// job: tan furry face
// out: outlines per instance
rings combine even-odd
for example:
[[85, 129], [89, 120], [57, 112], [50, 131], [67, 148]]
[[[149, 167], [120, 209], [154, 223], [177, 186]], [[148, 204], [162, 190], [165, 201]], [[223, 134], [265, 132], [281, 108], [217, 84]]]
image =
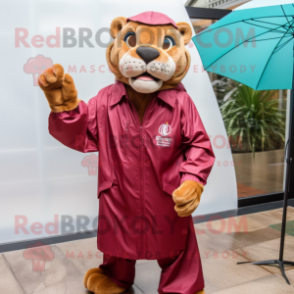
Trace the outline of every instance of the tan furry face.
[[131, 21], [127, 23], [125, 17], [119, 17], [114, 19], [111, 25], [111, 33], [114, 40], [107, 49], [107, 60], [110, 68], [115, 75], [117, 79], [129, 85], [138, 92], [145, 93], [149, 93], [161, 90], [172, 88], [179, 84], [189, 69], [190, 63], [190, 55], [184, 46], [190, 42], [192, 33], [190, 26], [186, 23], [177, 23], [178, 29], [171, 25], [161, 25], [155, 26], [147, 25]]

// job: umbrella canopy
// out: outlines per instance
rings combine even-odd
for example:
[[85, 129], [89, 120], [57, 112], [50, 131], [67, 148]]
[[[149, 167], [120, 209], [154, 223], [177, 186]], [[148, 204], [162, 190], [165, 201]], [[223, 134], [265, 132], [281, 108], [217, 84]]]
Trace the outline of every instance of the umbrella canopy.
[[[256, 90], [285, 89], [292, 89], [293, 67], [293, 47], [294, 25], [294, 4], [289, 4], [252, 8], [249, 6], [258, 2], [266, 4], [277, 2], [272, 0], [266, 1], [263, 0], [243, 5], [240, 9], [235, 10], [227, 16], [212, 25], [192, 38], [200, 54], [203, 64], [205, 70], [217, 73], [235, 80], [247, 85]], [[280, 1], [287, 4], [289, 1]]]

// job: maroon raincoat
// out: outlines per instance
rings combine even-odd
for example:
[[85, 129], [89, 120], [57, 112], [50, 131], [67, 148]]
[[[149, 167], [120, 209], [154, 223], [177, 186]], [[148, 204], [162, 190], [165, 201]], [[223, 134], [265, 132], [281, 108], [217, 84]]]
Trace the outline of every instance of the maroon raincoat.
[[77, 108], [69, 112], [51, 113], [49, 119], [49, 131], [51, 135], [68, 147], [83, 152], [99, 152], [98, 189], [98, 196], [100, 200], [98, 230], [98, 248], [103, 252], [113, 256], [130, 259], [157, 259], [169, 257], [177, 252], [185, 249], [188, 231], [191, 227], [192, 217], [179, 218], [175, 211], [172, 193], [184, 180], [191, 179], [205, 185], [214, 162], [214, 155], [209, 138], [205, 130], [200, 117], [193, 102], [181, 84], [174, 89], [160, 91], [147, 107], [142, 124], [134, 107], [128, 97], [123, 83], [118, 82], [103, 89], [86, 104], [82, 100]]

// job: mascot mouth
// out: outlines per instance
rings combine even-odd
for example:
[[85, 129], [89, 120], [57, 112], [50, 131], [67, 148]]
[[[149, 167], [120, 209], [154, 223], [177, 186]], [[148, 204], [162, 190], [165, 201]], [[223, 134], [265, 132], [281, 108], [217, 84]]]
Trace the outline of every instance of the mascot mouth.
[[147, 72], [143, 73], [134, 77], [130, 77], [129, 79], [129, 83], [132, 88], [136, 91], [140, 93], [152, 93], [158, 91], [161, 87], [163, 83], [163, 81], [162, 80], [155, 77]]
[[155, 81], [157, 82], [161, 80], [157, 78], [146, 72], [142, 74], [135, 77], [132, 77], [133, 80], [150, 81]]

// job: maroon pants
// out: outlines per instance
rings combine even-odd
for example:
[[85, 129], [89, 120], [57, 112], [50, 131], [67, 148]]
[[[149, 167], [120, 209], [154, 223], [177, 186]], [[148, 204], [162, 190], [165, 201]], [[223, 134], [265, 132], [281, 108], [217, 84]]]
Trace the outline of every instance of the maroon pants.
[[[200, 257], [195, 234], [190, 228], [188, 234], [187, 245], [186, 249], [171, 257], [157, 260], [158, 263], [162, 270], [158, 291], [160, 293], [189, 294], [194, 294], [204, 289], [204, 281]], [[134, 282], [135, 274], [135, 266], [136, 260], [132, 260], [109, 256], [104, 254], [103, 259], [103, 263], [99, 266], [111, 280], [121, 287], [126, 288], [131, 287]]]

